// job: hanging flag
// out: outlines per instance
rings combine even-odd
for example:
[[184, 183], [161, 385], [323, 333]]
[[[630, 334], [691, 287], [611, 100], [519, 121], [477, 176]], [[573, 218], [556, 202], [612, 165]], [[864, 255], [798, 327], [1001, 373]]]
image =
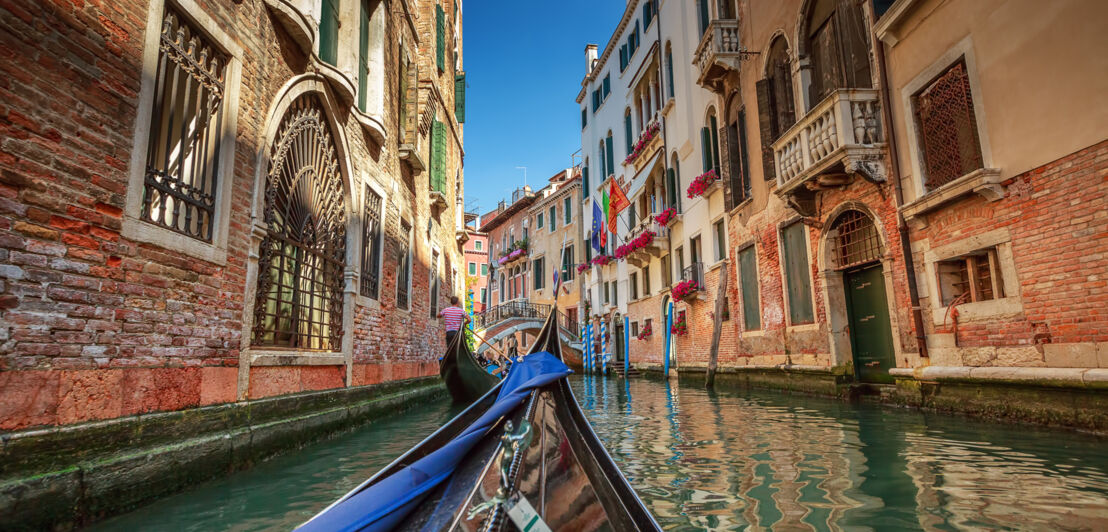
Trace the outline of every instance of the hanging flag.
[[553, 276], [553, 286], [557, 287], [559, 282], [559, 272], [557, 268], [554, 268]]
[[[605, 220], [609, 219], [608, 218], [609, 208], [609, 195], [607, 189], [602, 189], [602, 193], [603, 215]], [[607, 231], [601, 230], [601, 244], [602, 248], [606, 247], [607, 237]]]
[[620, 212], [630, 206], [630, 201], [617, 183], [613, 180], [610, 185], [608, 220], [608, 228], [611, 233], [618, 234], [616, 221]]
[[598, 202], [593, 202], [593, 206], [591, 235], [592, 247], [597, 253], [601, 253], [603, 245], [602, 240], [604, 233], [601, 220], [603, 215], [600, 206]]

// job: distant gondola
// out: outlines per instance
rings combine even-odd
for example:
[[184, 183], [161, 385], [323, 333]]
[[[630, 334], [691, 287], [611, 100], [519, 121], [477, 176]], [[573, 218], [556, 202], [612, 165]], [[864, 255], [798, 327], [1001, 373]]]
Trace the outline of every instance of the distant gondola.
[[485, 370], [471, 352], [464, 338], [465, 331], [461, 331], [453, 337], [440, 363], [440, 374], [445, 383], [448, 390], [456, 403], [470, 403], [480, 398], [499, 382], [498, 378]]
[[[301, 531], [368, 530], [458, 530], [466, 531], [541, 530], [540, 523], [552, 530], [660, 530], [659, 526], [632, 489], [592, 429], [565, 379], [570, 371], [562, 362], [554, 307], [527, 355], [512, 367], [508, 376], [448, 423], [385, 468], [302, 525]], [[462, 449], [447, 466], [443, 459], [457, 449]]]

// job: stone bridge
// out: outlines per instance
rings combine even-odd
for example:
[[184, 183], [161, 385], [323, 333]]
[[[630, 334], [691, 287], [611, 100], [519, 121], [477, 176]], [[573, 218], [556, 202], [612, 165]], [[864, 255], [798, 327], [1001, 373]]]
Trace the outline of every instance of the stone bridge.
[[[522, 331], [537, 333], [542, 327], [550, 310], [550, 305], [538, 304], [521, 301], [513, 301], [490, 308], [474, 317], [474, 333], [485, 342], [478, 342], [476, 353], [480, 354], [489, 349], [489, 345]], [[570, 358], [579, 358], [583, 345], [577, 330], [579, 326], [575, 323], [569, 323], [564, 314], [559, 313], [559, 335], [564, 347], [577, 353], [565, 353]], [[523, 349], [530, 346], [519, 346]]]

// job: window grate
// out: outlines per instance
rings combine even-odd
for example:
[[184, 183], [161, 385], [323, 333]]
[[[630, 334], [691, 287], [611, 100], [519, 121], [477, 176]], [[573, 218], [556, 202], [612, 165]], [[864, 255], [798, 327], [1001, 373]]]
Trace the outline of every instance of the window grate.
[[222, 135], [224, 76], [228, 58], [171, 9], [167, 9], [162, 28], [144, 182], [144, 194], [140, 216], [144, 220], [200, 240], [211, 242], [213, 234], [213, 222]]
[[861, 212], [854, 210], [849, 210], [839, 216], [833, 227], [835, 234], [835, 258], [838, 268], [842, 269], [879, 260], [882, 254], [880, 239], [871, 218]]
[[921, 134], [921, 140], [925, 169], [925, 184], [929, 190], [940, 187], [960, 177], [983, 167], [983, 163], [969, 80], [964, 63], [958, 62], [915, 96], [915, 111]]
[[293, 102], [278, 131], [278, 140], [272, 147], [266, 186], [264, 212], [266, 234], [260, 249], [258, 289], [254, 313], [253, 340], [254, 344], [303, 349], [334, 350], [341, 346], [342, 327], [346, 215], [344, 205], [344, 191], [334, 144], [318, 98], [307, 94]]
[[397, 295], [396, 302], [397, 308], [409, 310], [410, 298], [410, 288], [411, 266], [412, 260], [410, 248], [411, 230], [411, 225], [405, 221], [401, 221], [400, 241], [398, 245]]
[[362, 250], [362, 269], [360, 283], [360, 294], [365, 297], [377, 299], [379, 295], [379, 269], [381, 253], [381, 210], [382, 198], [366, 185], [365, 190]]

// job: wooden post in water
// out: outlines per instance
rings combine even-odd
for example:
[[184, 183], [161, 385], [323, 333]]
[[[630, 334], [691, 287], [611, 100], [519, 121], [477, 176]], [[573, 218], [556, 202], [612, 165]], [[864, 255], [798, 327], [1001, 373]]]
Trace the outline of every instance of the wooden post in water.
[[715, 306], [712, 340], [706, 380], [706, 388], [713, 388], [718, 362], [718, 355], [720, 340], [722, 329], [722, 316], [725, 308], [726, 290], [728, 278], [728, 270], [726, 264], [720, 271], [720, 275], [719, 286]]

